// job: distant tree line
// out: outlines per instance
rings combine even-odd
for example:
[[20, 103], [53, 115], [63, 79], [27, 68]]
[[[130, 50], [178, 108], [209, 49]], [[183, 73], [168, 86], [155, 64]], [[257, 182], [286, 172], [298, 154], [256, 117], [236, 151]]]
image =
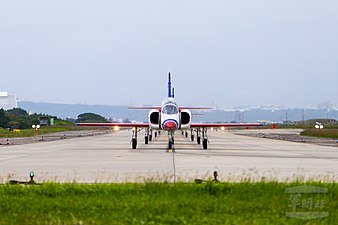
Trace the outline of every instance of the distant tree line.
[[[22, 129], [26, 129], [31, 128], [33, 124], [39, 124], [40, 122], [40, 117], [45, 116], [49, 116], [44, 114], [39, 114], [33, 113], [35, 114], [29, 114], [26, 110], [19, 108], [15, 108], [8, 110], [0, 109], [0, 127], [5, 128]], [[57, 120], [59, 124], [61, 123], [62, 125], [62, 120], [58, 119]]]
[[[1, 108], [0, 111], [0, 127], [5, 128], [26, 129], [30, 128], [34, 124], [39, 124], [40, 122], [40, 117], [44, 116], [48, 116], [49, 115], [41, 114], [30, 114], [25, 110], [20, 108], [16, 108], [9, 110], [5, 110]], [[97, 123], [104, 122], [102, 123], [109, 122], [106, 118], [105, 118], [97, 114], [91, 113], [85, 113], [78, 115], [77, 121], [67, 121], [59, 119], [56, 120], [56, 125], [73, 125], [74, 123], [72, 122], [82, 123], [99, 122]]]
[[30, 114], [26, 111], [20, 108], [13, 108], [15, 109], [8, 110], [0, 109], [0, 127], [7, 128], [11, 128], [24, 129], [29, 128], [34, 124], [38, 124], [39, 122], [39, 118], [41, 115], [36, 114], [28, 115]]
[[103, 123], [110, 122], [107, 119], [97, 114], [93, 113], [84, 113], [79, 115], [78, 114], [78, 119], [75, 121], [78, 123], [93, 123], [97, 122], [99, 123]]

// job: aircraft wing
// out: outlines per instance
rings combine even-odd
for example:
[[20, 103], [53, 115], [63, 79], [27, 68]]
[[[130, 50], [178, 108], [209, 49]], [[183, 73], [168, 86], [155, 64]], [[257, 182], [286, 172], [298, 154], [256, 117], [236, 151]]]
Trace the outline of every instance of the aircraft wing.
[[154, 109], [161, 110], [161, 106], [131, 106], [127, 108], [130, 109], [139, 109], [144, 110], [148, 109], [149, 110]]
[[[192, 106], [180, 106], [179, 109], [180, 111], [185, 109], [194, 110], [209, 110], [213, 108], [208, 107]], [[142, 110], [147, 109], [149, 110], [154, 109], [161, 110], [161, 106], [131, 106], [127, 108], [130, 109], [140, 109]]]
[[184, 109], [193, 110], [210, 110], [213, 108], [207, 107], [193, 106], [180, 106], [179, 109], [180, 111]]
[[190, 127], [193, 128], [197, 128], [220, 127], [253, 127], [262, 126], [265, 124], [257, 123], [198, 123], [194, 124], [191, 124]]
[[96, 127], [100, 126], [109, 127], [131, 127], [129, 128], [138, 127], [149, 127], [149, 124], [147, 123], [78, 123], [75, 125], [80, 126], [92, 126]]

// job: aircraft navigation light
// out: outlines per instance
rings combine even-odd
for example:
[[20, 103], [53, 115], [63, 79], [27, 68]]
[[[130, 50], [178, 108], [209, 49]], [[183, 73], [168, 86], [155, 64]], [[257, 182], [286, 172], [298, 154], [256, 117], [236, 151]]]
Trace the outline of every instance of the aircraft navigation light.
[[222, 125], [221, 130], [224, 131], [225, 129], [224, 125], [223, 127]]
[[119, 129], [119, 126], [114, 126], [114, 131], [119, 131], [120, 127]]

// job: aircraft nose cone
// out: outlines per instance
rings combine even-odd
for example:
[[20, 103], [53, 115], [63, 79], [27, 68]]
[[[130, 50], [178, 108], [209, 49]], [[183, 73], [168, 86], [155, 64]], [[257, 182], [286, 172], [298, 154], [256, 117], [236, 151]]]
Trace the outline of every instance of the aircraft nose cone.
[[164, 129], [168, 130], [172, 130], [177, 128], [176, 123], [172, 121], [167, 121], [164, 125]]

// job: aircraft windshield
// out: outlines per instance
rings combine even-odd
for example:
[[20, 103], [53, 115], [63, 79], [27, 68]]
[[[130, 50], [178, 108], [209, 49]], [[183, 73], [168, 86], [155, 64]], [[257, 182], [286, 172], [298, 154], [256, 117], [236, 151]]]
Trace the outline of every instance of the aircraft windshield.
[[163, 113], [168, 114], [177, 114], [178, 112], [178, 110], [176, 106], [171, 104], [167, 104], [169, 105], [165, 105], [162, 110], [163, 110]]

